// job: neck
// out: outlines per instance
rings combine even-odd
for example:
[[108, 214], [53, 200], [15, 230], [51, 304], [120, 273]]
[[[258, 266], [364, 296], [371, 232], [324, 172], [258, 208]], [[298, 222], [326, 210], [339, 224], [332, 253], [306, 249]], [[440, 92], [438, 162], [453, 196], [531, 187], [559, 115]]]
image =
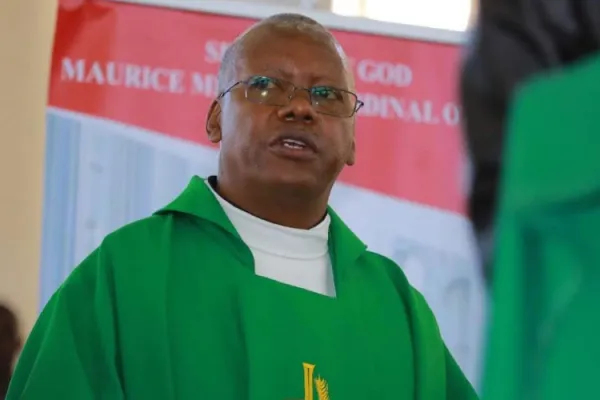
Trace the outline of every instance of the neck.
[[215, 189], [219, 195], [235, 206], [257, 217], [278, 225], [299, 229], [309, 229], [317, 225], [322, 221], [326, 214], [329, 191], [316, 195], [305, 190], [295, 188], [269, 187], [260, 188], [256, 185], [240, 182], [233, 182], [220, 174], [217, 180], [218, 184]]

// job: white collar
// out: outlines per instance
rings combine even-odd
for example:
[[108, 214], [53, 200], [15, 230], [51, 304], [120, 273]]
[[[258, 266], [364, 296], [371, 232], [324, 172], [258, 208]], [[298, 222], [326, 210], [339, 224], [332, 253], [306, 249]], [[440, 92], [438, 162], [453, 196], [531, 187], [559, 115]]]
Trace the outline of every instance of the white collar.
[[209, 182], [204, 181], [213, 193], [242, 239], [251, 249], [262, 251], [274, 255], [297, 259], [312, 259], [321, 257], [328, 253], [328, 242], [330, 219], [329, 214], [316, 226], [308, 230], [298, 229], [282, 226], [263, 220], [236, 207], [220, 196], [212, 187]]

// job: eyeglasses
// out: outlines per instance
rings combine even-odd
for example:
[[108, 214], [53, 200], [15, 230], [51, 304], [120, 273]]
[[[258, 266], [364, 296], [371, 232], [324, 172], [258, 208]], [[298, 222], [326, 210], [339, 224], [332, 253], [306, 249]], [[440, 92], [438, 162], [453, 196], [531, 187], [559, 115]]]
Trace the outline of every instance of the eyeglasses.
[[254, 103], [280, 107], [288, 105], [295, 94], [295, 92], [299, 90], [308, 92], [312, 106], [316, 112], [336, 117], [345, 118], [351, 117], [365, 104], [359, 100], [356, 94], [349, 91], [329, 86], [316, 86], [309, 88], [305, 88], [297, 87], [290, 82], [274, 78], [263, 76], [253, 76], [246, 80], [237, 82], [221, 93], [216, 99], [220, 99], [239, 85], [245, 85], [245, 95], [246, 99]]

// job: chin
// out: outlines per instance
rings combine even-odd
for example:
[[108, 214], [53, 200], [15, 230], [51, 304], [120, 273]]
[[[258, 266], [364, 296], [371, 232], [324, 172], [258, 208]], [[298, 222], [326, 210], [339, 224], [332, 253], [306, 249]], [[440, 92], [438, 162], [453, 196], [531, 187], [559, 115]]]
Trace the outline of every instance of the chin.
[[305, 171], [283, 171], [279, 170], [263, 176], [263, 180], [274, 186], [279, 187], [282, 189], [300, 190], [304, 191], [308, 189], [317, 189], [322, 185], [321, 180], [316, 174]]

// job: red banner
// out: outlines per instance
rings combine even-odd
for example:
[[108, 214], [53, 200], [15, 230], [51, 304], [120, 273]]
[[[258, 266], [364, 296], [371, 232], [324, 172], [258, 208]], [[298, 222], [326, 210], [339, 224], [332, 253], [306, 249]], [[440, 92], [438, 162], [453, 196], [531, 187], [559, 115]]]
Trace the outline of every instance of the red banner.
[[[166, 135], [208, 146], [204, 128], [207, 109], [216, 94], [218, 64], [227, 45], [254, 21], [248, 19], [103, 1], [88, 1], [74, 8], [64, 5], [60, 11], [52, 64], [50, 106], [98, 116], [145, 128]], [[463, 179], [464, 162], [460, 132], [460, 111], [456, 103], [456, 79], [458, 52], [456, 46], [341, 31], [333, 31], [351, 59], [360, 98], [366, 103], [357, 119], [357, 165], [345, 170], [341, 178], [343, 182], [391, 196], [462, 214], [464, 208]]]

